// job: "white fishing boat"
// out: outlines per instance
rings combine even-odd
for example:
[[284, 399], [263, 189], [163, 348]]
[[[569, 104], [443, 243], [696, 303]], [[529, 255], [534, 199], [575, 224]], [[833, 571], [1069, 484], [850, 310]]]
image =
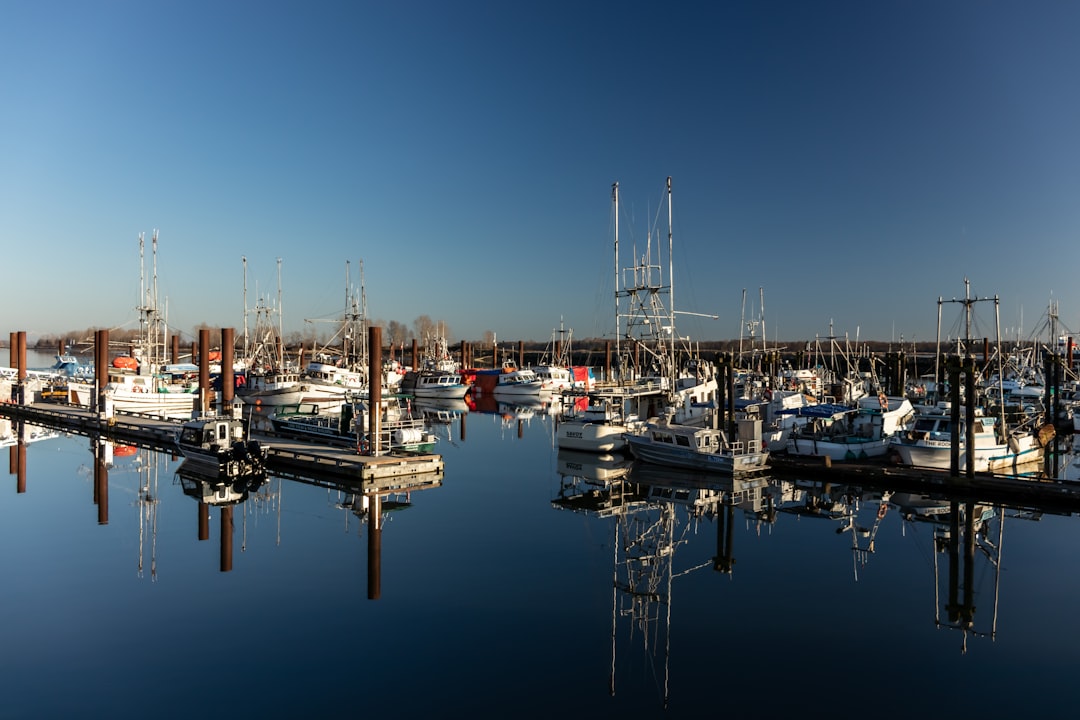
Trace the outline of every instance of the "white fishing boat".
[[807, 423], [794, 429], [787, 441], [785, 450], [788, 455], [829, 457], [832, 462], [839, 462], [883, 458], [888, 452], [893, 436], [904, 428], [914, 415], [914, 410], [908, 398], [883, 396], [873, 398], [863, 398], [856, 407], [828, 404], [809, 406], [798, 411], [799, 415], [808, 419]]
[[[644, 425], [644, 417], [655, 416], [658, 397], [654, 391], [641, 396], [630, 392], [609, 391], [595, 391], [584, 397], [573, 399], [568, 406], [556, 429], [556, 442], [560, 449], [606, 453], [621, 451], [627, 449], [626, 433], [639, 431]], [[653, 412], [648, 412], [648, 404], [651, 399]], [[645, 407], [637, 409], [643, 403]]]
[[535, 374], [540, 379], [545, 390], [555, 393], [560, 393], [575, 387], [574, 372], [570, 365], [572, 330], [564, 330], [561, 323], [558, 331], [553, 330], [552, 337], [538, 365], [531, 367]]
[[688, 344], [680, 348], [676, 343], [683, 340], [675, 330], [675, 310], [665, 307], [664, 296], [671, 297], [671, 181], [669, 177], [666, 186], [668, 205], [668, 270], [665, 280], [660, 243], [653, 243], [651, 231], [644, 254], [635, 257], [631, 267], [620, 265], [618, 227], [619, 205], [618, 182], [611, 187], [615, 219], [615, 263], [618, 273], [615, 297], [617, 370], [614, 383], [592, 389], [584, 407], [572, 404], [573, 411], [560, 423], [557, 440], [560, 448], [598, 452], [609, 452], [626, 447], [622, 435], [638, 431], [644, 418], [665, 415], [675, 424], [704, 425], [715, 407], [718, 388], [714, 365], [695, 356]]
[[538, 396], [546, 392], [542, 381], [532, 369], [526, 368], [505, 370], [497, 376], [493, 391], [494, 395], [513, 395]]
[[[373, 437], [368, 428], [369, 418], [367, 401], [353, 398], [336, 411], [326, 411], [312, 403], [304, 403], [296, 407], [282, 409], [270, 417], [275, 434], [330, 444], [356, 448], [359, 453], [367, 454], [374, 451]], [[402, 404], [398, 396], [390, 395], [382, 397], [377, 448], [379, 452], [425, 452], [431, 450], [438, 440], [437, 436], [428, 430], [423, 415], [414, 416], [411, 407]]]
[[[1009, 472], [1043, 459], [1045, 442], [1053, 435], [1053, 426], [1045, 426], [1037, 432], [1020, 428], [1002, 430], [1000, 419], [986, 416], [981, 408], [975, 408], [974, 431], [972, 439], [967, 437], [966, 408], [961, 406], [959, 414], [959, 472], [966, 470], [970, 451], [975, 472]], [[901, 464], [917, 467], [949, 470], [951, 466], [953, 420], [951, 404], [942, 400], [934, 406], [919, 406], [911, 429], [894, 436], [890, 447]]]
[[[140, 330], [131, 354], [115, 357], [107, 371], [107, 381], [103, 390], [106, 406], [115, 411], [144, 413], [173, 418], [190, 418], [199, 407], [197, 382], [186, 380], [176, 381], [171, 374], [164, 371], [168, 357], [165, 342], [168, 328], [158, 306], [157, 273], [156, 269], [157, 235], [156, 230], [152, 236], [152, 281], [147, 284], [144, 255], [145, 241], [143, 233], [139, 235], [140, 279], [140, 295], [143, 303], [138, 307]], [[89, 407], [96, 405], [94, 378], [86, 378], [77, 382], [68, 381], [68, 402]]]
[[468, 392], [470, 387], [458, 372], [435, 370], [423, 370], [413, 376], [409, 392], [418, 398], [447, 399], [462, 399]]
[[759, 420], [738, 420], [740, 440], [730, 440], [725, 432], [720, 429], [673, 424], [664, 419], [648, 423], [641, 433], [626, 435], [631, 453], [642, 460], [659, 465], [699, 470], [728, 475], [737, 475], [760, 471], [767, 467], [769, 452], [761, 445]]

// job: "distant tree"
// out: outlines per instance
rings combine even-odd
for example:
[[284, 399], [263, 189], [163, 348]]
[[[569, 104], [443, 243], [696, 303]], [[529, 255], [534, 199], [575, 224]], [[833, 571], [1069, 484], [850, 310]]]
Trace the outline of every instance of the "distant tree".
[[386, 340], [388, 344], [400, 344], [410, 339], [410, 331], [406, 325], [396, 320], [390, 320], [386, 326]]
[[422, 343], [427, 342], [425, 341], [437, 331], [436, 324], [428, 315], [421, 315], [414, 320], [413, 324], [413, 328], [416, 338]]
[[492, 330], [485, 330], [483, 336], [483, 341], [482, 341], [484, 345], [490, 345], [494, 343], [495, 339], [495, 332]]

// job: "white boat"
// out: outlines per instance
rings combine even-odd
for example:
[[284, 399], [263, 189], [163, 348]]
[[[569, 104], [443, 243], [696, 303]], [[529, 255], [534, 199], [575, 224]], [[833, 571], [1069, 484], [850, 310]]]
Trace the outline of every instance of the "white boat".
[[300, 384], [300, 403], [313, 403], [325, 410], [338, 409], [346, 403], [348, 396], [368, 391], [366, 376], [363, 372], [323, 362], [310, 362], [303, 373]]
[[760, 420], [738, 420], [741, 440], [731, 441], [721, 429], [673, 424], [663, 420], [655, 422], [649, 422], [641, 433], [627, 435], [629, 449], [634, 456], [648, 462], [659, 465], [700, 470], [728, 475], [737, 475], [764, 470], [767, 466], [769, 453], [760, 442]]
[[533, 370], [526, 368], [504, 371], [498, 375], [493, 391], [494, 395], [515, 395], [538, 396], [545, 392], [543, 382]]
[[[164, 372], [166, 356], [165, 342], [167, 326], [157, 304], [156, 270], [153, 283], [148, 286], [144, 278], [144, 234], [139, 235], [140, 272], [140, 293], [145, 302], [137, 308], [140, 316], [140, 331], [131, 355], [114, 358], [107, 372], [108, 381], [103, 389], [106, 410], [142, 413], [174, 418], [190, 418], [199, 407], [198, 385], [195, 381], [174, 381], [171, 374]], [[68, 381], [68, 401], [75, 405], [92, 406], [96, 405], [94, 378], [88, 378], [77, 382]], [[152, 235], [152, 248], [153, 264], [156, 269], [157, 231]]]
[[574, 373], [570, 366], [572, 330], [564, 330], [561, 323], [558, 331], [553, 330], [552, 337], [538, 365], [532, 367], [537, 377], [542, 381], [544, 389], [556, 393], [560, 393], [575, 387]]
[[411, 379], [409, 392], [418, 398], [447, 399], [462, 399], [468, 392], [470, 387], [458, 372], [434, 370], [425, 370], [415, 374]]
[[246, 374], [244, 386], [236, 388], [236, 396], [248, 404], [272, 407], [302, 403], [305, 390], [301, 382], [301, 375], [296, 369], [281, 369], [272, 367], [267, 369], [257, 369]]
[[[140, 375], [118, 369], [110, 369], [105, 390], [106, 401], [116, 411], [149, 414], [174, 418], [190, 418], [199, 407], [198, 385], [194, 382], [174, 383], [159, 375]], [[67, 389], [68, 403], [88, 407], [94, 406], [94, 382], [68, 380]]]
[[[642, 419], [664, 415], [674, 424], [704, 425], [714, 409], [718, 390], [715, 370], [712, 364], [695, 357], [691, 347], [675, 347], [680, 338], [675, 329], [675, 310], [664, 307], [663, 295], [671, 296], [671, 181], [668, 177], [668, 271], [665, 278], [659, 243], [653, 244], [651, 235], [644, 255], [635, 255], [632, 267], [621, 267], [619, 254], [618, 223], [615, 224], [615, 263], [618, 274], [615, 296], [616, 314], [616, 380], [615, 384], [593, 388], [584, 407], [573, 406], [573, 412], [560, 423], [557, 441], [560, 448], [598, 452], [609, 452], [627, 447], [623, 435], [636, 432], [642, 427]], [[619, 217], [618, 186], [615, 182], [612, 192], [615, 217]]]
[[836, 462], [883, 458], [888, 452], [893, 436], [905, 427], [915, 413], [908, 398], [882, 396], [881, 398], [863, 398], [857, 407], [829, 404], [810, 406], [800, 410], [798, 414], [808, 419], [807, 423], [796, 428], [788, 438], [785, 449], [787, 454], [802, 456], [825, 456]]
[[231, 478], [245, 476], [264, 472], [267, 453], [267, 448], [257, 441], [247, 439], [247, 422], [240, 418], [210, 415], [187, 421], [181, 428], [177, 438], [177, 447], [189, 466], [208, 475]]
[[606, 392], [596, 392], [577, 400], [558, 424], [556, 439], [559, 449], [605, 453], [617, 452], [627, 448], [626, 433], [638, 431], [644, 426], [644, 422], [637, 413], [627, 409], [633, 406], [632, 396]]
[[[972, 453], [974, 472], [1007, 472], [1043, 459], [1047, 429], [1042, 429], [1037, 433], [1024, 429], [1010, 429], [1002, 433], [999, 419], [985, 416], [981, 408], [975, 408], [974, 433], [970, 443], [966, 431], [966, 408], [961, 407], [959, 414], [959, 471], [963, 472], [967, 467], [969, 449]], [[951, 438], [953, 422], [950, 403], [943, 401], [934, 406], [919, 406], [911, 429], [894, 436], [890, 448], [904, 465], [938, 469], [950, 469], [952, 444]]]
[[[273, 431], [277, 434], [330, 444], [352, 447], [365, 454], [372, 451], [371, 435], [368, 431], [368, 406], [366, 401], [351, 400], [337, 411], [325, 411], [315, 404], [305, 403], [293, 408], [284, 408], [270, 417]], [[382, 412], [379, 425], [379, 452], [401, 451], [405, 452], [430, 451], [439, 438], [428, 430], [423, 416], [414, 417], [409, 407], [403, 406], [397, 396], [389, 395], [382, 398]]]

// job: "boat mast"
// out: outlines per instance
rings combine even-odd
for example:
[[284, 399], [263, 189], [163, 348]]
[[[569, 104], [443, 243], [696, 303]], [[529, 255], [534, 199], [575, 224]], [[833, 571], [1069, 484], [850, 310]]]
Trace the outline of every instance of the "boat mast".
[[243, 356], [246, 361], [250, 360], [250, 351], [248, 319], [247, 292], [247, 265], [246, 256], [242, 256], [243, 278], [243, 341], [244, 345]]
[[738, 361], [741, 365], [742, 361], [743, 347], [742, 343], [743, 339], [743, 334], [745, 327], [746, 290], [744, 287], [742, 293], [742, 301], [740, 321], [739, 332]]
[[673, 289], [674, 282], [673, 267], [673, 241], [672, 218], [672, 183], [671, 176], [668, 176], [666, 181], [667, 191], [668, 217], [668, 262], [669, 266], [668, 285], [668, 325], [670, 334], [669, 367], [671, 387], [674, 393], [677, 382], [676, 355], [675, 308]]
[[[620, 350], [621, 346], [620, 291], [619, 238], [618, 230], [619, 216], [618, 181], [612, 184], [612, 193], [614, 212], [614, 259], [615, 263], [614, 270], [615, 274], [614, 281], [616, 336], [616, 357], [621, 364], [622, 358]], [[620, 382], [626, 368], [620, 367]]]
[[277, 314], [278, 312], [278, 342], [275, 344], [278, 356], [276, 364], [278, 368], [284, 369], [285, 364], [284, 357], [285, 352], [284, 347], [283, 320], [282, 307], [282, 289], [281, 274], [282, 258], [278, 256], [277, 263], [278, 301]]

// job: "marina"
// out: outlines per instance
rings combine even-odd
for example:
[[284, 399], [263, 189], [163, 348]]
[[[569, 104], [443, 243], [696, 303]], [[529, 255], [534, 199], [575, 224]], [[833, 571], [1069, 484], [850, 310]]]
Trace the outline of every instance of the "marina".
[[[741, 687], [724, 699], [735, 714], [757, 713], [777, 678], [741, 658], [765, 644], [792, 666], [843, 665], [853, 653], [881, 672], [862, 677], [844, 690], [854, 703], [871, 703], [893, 692], [901, 674], [942, 710], [960, 712], [969, 699], [940, 678], [943, 671], [973, 693], [1015, 682], [1036, 683], [1040, 693], [1007, 692], [1001, 704], [1006, 713], [1067, 703], [1065, 675], [1077, 658], [1066, 601], [1080, 593], [1076, 561], [1059, 548], [1080, 536], [1080, 465], [1063, 454], [1058, 480], [979, 473], [954, 478], [898, 466], [771, 455], [765, 472], [736, 477], [640, 462], [628, 454], [559, 449], [560, 413], [511, 411], [496, 401], [436, 406], [440, 466], [420, 473], [393, 457], [363, 458], [353, 448], [324, 446], [253, 430], [268, 426], [272, 408], [254, 408], [251, 436], [268, 446], [266, 473], [238, 479], [210, 477], [177, 454], [174, 438], [185, 421], [117, 413], [110, 423], [84, 408], [37, 403], [0, 406], [2, 417], [54, 426], [53, 435], [11, 446], [10, 480], [0, 505], [0, 568], [19, 590], [0, 602], [0, 609], [21, 622], [5, 631], [9, 675], [23, 687], [15, 715], [130, 708], [132, 718], [172, 686], [172, 674], [205, 654], [205, 635], [188, 631], [222, 594], [244, 610], [243, 620], [213, 635], [219, 651], [259, 658], [264, 671], [288, 678], [277, 691], [224, 700], [245, 712], [349, 712], [354, 699], [325, 688], [347, 686], [374, 693], [369, 708], [403, 718], [428, 715], [447, 705], [471, 707], [482, 690], [484, 706], [524, 717], [610, 715], [697, 717], [715, 706], [714, 675], [724, 673]], [[45, 659], [41, 646], [78, 698], [68, 705], [32, 667]], [[408, 697], [377, 692], [417, 666], [433, 670]], [[145, 628], [154, 628], [153, 650], [110, 654], [99, 670], [84, 664], [97, 646], [133, 648], [145, 645]], [[770, 695], [769, 712], [805, 714], [800, 692]], [[95, 625], [80, 608], [124, 606], [124, 621]], [[144, 673], [136, 688], [107, 683], [113, 673], [139, 674], [148, 653], [161, 673]], [[1050, 664], [1035, 681], [1030, 671], [1032, 638]], [[196, 712], [203, 698], [180, 694], [170, 708], [178, 714]], [[546, 690], [571, 670], [577, 680], [554, 696]], [[295, 656], [319, 656], [319, 668], [297, 670]], [[884, 616], [892, 632], [886, 641], [869, 638]], [[908, 714], [901, 702], [886, 717]]]

